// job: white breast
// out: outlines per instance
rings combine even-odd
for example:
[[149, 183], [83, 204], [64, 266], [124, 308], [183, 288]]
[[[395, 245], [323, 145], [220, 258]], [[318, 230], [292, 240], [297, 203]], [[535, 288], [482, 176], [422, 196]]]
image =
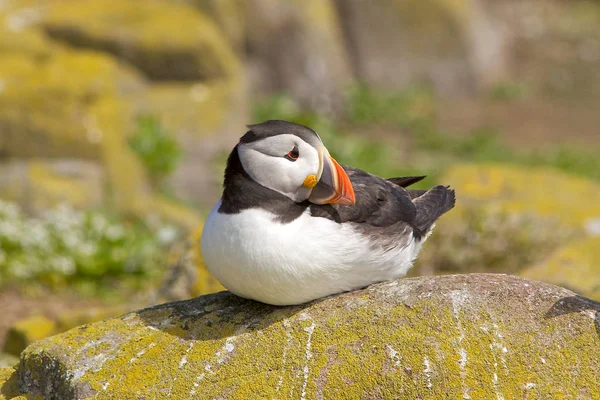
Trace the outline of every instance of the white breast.
[[298, 304], [332, 294], [360, 288], [376, 282], [394, 279], [405, 275], [419, 251], [424, 240], [419, 241], [411, 240], [403, 247], [398, 247], [388, 251], [373, 249], [368, 237], [359, 233], [348, 223], [340, 224], [325, 218], [311, 217], [308, 210], [293, 222], [285, 224], [274, 221], [276, 215], [261, 209], [247, 209], [238, 214], [222, 214], [218, 212], [220, 201], [214, 207], [205, 224], [201, 240], [202, 252], [207, 268], [227, 289], [240, 296], [276, 305]]

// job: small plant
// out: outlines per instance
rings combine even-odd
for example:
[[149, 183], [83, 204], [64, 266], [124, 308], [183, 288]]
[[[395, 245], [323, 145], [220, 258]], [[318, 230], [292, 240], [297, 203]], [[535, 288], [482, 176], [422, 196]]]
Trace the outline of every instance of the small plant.
[[564, 145], [553, 148], [529, 152], [520, 155], [520, 162], [526, 165], [545, 166], [543, 165], [551, 166], [566, 172], [586, 177], [600, 181], [600, 157], [598, 156], [600, 149], [592, 147], [588, 148], [584, 148], [573, 146]]
[[379, 91], [361, 83], [357, 83], [349, 88], [346, 92], [346, 112], [349, 122], [363, 124], [384, 124], [407, 128], [416, 127], [420, 128], [431, 125], [435, 112], [435, 101], [432, 90], [423, 85], [412, 85], [402, 90], [392, 91]]
[[26, 217], [16, 204], [0, 201], [0, 285], [12, 282], [41, 282], [51, 287], [58, 288], [68, 285], [75, 288], [83, 288], [90, 294], [116, 286], [130, 286], [137, 287], [157, 275], [165, 264], [163, 246], [169, 243], [162, 243], [161, 240], [165, 235], [161, 232], [169, 227], [159, 227], [155, 230], [150, 230], [142, 221], [124, 221], [109, 213], [96, 211], [78, 211], [66, 205], [62, 205], [46, 212], [38, 218]]
[[178, 143], [169, 132], [165, 131], [156, 117], [149, 115], [145, 115], [137, 118], [137, 129], [129, 141], [130, 147], [137, 155], [142, 162], [149, 176], [154, 187], [158, 189], [161, 185], [166, 177], [173, 173], [177, 167], [182, 157], [182, 151]]
[[503, 101], [507, 102], [521, 100], [527, 96], [527, 87], [523, 83], [515, 82], [498, 82], [489, 89], [489, 99], [496, 101]]

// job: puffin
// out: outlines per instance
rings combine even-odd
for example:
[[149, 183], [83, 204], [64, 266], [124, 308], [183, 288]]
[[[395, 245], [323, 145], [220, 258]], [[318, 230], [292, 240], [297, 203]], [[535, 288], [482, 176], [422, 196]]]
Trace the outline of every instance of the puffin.
[[359, 169], [339, 164], [330, 154], [317, 133], [307, 126], [280, 120], [271, 120], [250, 126], [228, 157], [224, 177], [222, 197], [215, 205], [206, 220], [201, 237], [201, 251], [207, 268], [226, 289], [241, 297], [279, 306], [300, 304], [331, 295], [363, 288], [377, 282], [392, 280], [405, 276], [433, 229], [437, 219], [455, 206], [455, 192], [447, 186], [439, 185], [427, 190], [409, 190], [408, 186], [421, 180], [424, 176], [401, 177], [385, 179]]

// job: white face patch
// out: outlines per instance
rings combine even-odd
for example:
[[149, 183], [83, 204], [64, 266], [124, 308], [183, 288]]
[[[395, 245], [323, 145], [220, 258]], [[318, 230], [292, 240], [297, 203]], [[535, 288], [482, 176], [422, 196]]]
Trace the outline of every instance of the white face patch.
[[[313, 190], [302, 185], [304, 181], [310, 174], [319, 175], [319, 155], [316, 149], [297, 136], [289, 134], [282, 134], [248, 143], [239, 143], [238, 148], [238, 153], [243, 167], [252, 179], [263, 186], [281, 193], [296, 202], [301, 202], [307, 200]], [[284, 156], [295, 148], [298, 150], [299, 155], [296, 161], [291, 161]]]

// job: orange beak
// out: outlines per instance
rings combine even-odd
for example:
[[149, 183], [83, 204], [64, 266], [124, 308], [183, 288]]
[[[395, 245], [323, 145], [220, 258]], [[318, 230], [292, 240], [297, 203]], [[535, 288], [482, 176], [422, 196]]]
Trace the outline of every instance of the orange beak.
[[308, 200], [313, 203], [318, 204], [336, 204], [355, 205], [355, 196], [352, 184], [347, 174], [341, 165], [324, 150], [321, 154], [321, 158], [322, 170], [320, 178], [317, 184], [314, 188], [311, 195]]

